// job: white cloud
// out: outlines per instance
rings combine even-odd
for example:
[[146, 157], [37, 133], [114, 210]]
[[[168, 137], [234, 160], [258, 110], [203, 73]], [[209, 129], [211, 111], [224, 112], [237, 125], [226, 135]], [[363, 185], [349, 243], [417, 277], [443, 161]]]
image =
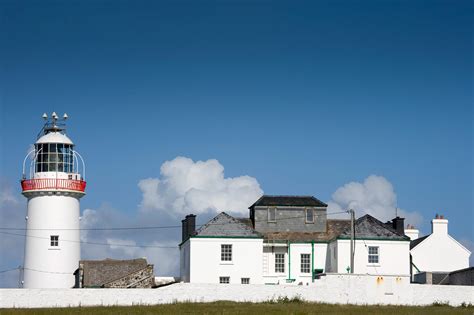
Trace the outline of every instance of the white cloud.
[[[154, 269], [155, 275], [179, 275], [179, 253], [178, 246], [179, 242], [180, 228], [167, 230], [157, 230], [153, 229], [149, 230], [81, 230], [81, 241], [84, 242], [81, 246], [81, 252], [82, 259], [103, 259], [107, 258], [118, 259], [131, 259], [145, 257], [149, 263], [154, 264]], [[97, 210], [89, 209], [84, 210], [82, 215], [81, 226], [82, 229], [93, 228], [124, 227], [162, 225], [170, 225], [177, 223], [164, 221], [162, 217], [147, 217], [140, 213], [136, 216], [128, 217], [119, 211], [105, 205]], [[100, 243], [103, 245], [87, 243]]]
[[[356, 216], [361, 216], [365, 214], [369, 214], [382, 221], [392, 220], [395, 216], [397, 205], [397, 197], [392, 184], [384, 177], [375, 175], [371, 175], [362, 182], [351, 182], [337, 189], [332, 195], [332, 199], [328, 203], [328, 212], [338, 212], [349, 209], [354, 209], [356, 212]], [[417, 212], [411, 212], [398, 208], [398, 215], [405, 218], [405, 222], [418, 226], [422, 223], [423, 217]]]
[[[140, 180], [138, 185], [142, 193], [142, 200], [137, 213], [127, 215], [106, 205], [101, 206], [98, 210], [86, 209], [82, 212], [81, 228], [132, 226], [157, 226], [176, 225], [176, 219], [180, 218], [189, 213], [202, 214], [205, 219], [211, 212], [227, 211], [242, 215], [248, 215], [248, 206], [260, 197], [263, 193], [256, 179], [248, 176], [229, 178], [224, 178], [224, 167], [215, 159], [195, 162], [188, 158], [178, 157], [162, 164], [159, 178], [151, 178]], [[85, 242], [107, 243], [109, 246], [82, 244], [82, 259], [102, 259], [106, 258], [125, 259], [141, 257], [145, 257], [155, 265], [155, 274], [164, 275], [179, 275], [179, 251], [177, 246], [180, 242], [181, 228], [170, 229], [117, 231], [103, 230], [81, 230], [81, 240]], [[145, 247], [132, 247], [136, 245]], [[117, 246], [117, 244], [129, 246]]]
[[209, 212], [227, 211], [239, 215], [247, 215], [249, 206], [263, 194], [259, 184], [255, 178], [248, 176], [229, 178], [224, 178], [224, 167], [215, 159], [195, 162], [187, 157], [178, 157], [163, 164], [160, 171], [160, 178], [150, 178], [141, 180], [138, 185], [142, 192], [143, 198], [140, 207], [145, 212], [155, 211], [168, 213], [180, 217], [189, 213], [199, 214]]

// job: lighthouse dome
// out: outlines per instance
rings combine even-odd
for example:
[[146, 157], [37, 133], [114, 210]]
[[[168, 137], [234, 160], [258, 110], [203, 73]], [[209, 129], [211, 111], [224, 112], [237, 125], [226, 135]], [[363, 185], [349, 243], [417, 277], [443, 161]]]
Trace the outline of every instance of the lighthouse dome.
[[36, 142], [36, 144], [54, 143], [58, 143], [65, 144], [73, 145], [73, 142], [64, 134], [60, 132], [50, 132], [40, 137]]

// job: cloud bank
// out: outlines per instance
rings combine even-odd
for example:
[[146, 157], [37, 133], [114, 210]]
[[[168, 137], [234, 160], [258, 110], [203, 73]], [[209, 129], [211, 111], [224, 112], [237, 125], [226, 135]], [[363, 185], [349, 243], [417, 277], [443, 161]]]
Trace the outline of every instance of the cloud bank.
[[224, 175], [224, 167], [215, 159], [195, 162], [189, 158], [183, 157], [177, 157], [174, 159], [166, 162], [161, 166], [159, 178], [150, 178], [141, 180], [138, 185], [143, 194], [143, 198], [140, 207], [143, 212], [165, 212], [180, 217], [190, 213], [199, 214], [209, 212], [217, 212], [224, 211], [239, 215], [247, 215], [249, 206], [259, 198], [263, 193], [257, 180], [249, 176], [242, 176], [228, 179]]
[[[337, 189], [332, 195], [332, 199], [328, 203], [328, 212], [338, 212], [350, 209], [355, 210], [357, 217], [367, 214], [371, 215], [382, 221], [392, 220], [395, 216], [397, 205], [397, 197], [392, 184], [383, 176], [371, 175], [362, 182], [350, 182]], [[398, 208], [397, 212], [400, 217], [404, 217], [406, 222], [418, 226], [422, 223], [423, 217], [417, 212], [412, 212]]]

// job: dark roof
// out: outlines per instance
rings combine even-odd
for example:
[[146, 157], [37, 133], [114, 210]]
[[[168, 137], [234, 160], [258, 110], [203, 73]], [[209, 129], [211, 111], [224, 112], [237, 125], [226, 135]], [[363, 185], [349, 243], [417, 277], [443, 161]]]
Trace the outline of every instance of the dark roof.
[[416, 239], [411, 241], [410, 244], [410, 250], [417, 246], [419, 244], [423, 241], [428, 237], [432, 234], [428, 235], [427, 235]]
[[197, 230], [195, 234], [197, 236], [222, 236], [227, 237], [232, 236], [243, 237], [261, 237], [261, 235], [252, 228], [251, 225], [249, 226], [247, 221], [244, 223], [225, 213], [226, 212], [222, 212], [219, 214]]
[[[368, 214], [367, 214], [356, 220], [355, 225], [355, 234], [356, 238], [384, 239], [401, 240], [410, 240], [407, 236], [400, 234], [394, 229]], [[350, 238], [351, 233], [350, 224], [339, 236], [343, 238]]]
[[274, 241], [300, 241], [304, 242], [309, 241], [323, 241], [325, 242], [335, 238], [343, 231], [350, 226], [350, 220], [342, 220], [329, 219], [327, 222], [327, 232], [272, 232], [264, 233], [265, 240]]
[[327, 207], [327, 204], [323, 202], [312, 196], [275, 196], [265, 195], [260, 198], [251, 206], [249, 208], [256, 206], [302, 206], [323, 207]]

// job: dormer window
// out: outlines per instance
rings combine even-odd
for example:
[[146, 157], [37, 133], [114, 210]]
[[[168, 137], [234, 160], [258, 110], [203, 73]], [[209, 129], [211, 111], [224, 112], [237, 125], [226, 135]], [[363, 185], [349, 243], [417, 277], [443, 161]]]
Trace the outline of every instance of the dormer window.
[[314, 223], [314, 209], [312, 208], [306, 208], [306, 223]]
[[276, 209], [275, 207], [272, 207], [268, 208], [268, 222], [276, 222]]

